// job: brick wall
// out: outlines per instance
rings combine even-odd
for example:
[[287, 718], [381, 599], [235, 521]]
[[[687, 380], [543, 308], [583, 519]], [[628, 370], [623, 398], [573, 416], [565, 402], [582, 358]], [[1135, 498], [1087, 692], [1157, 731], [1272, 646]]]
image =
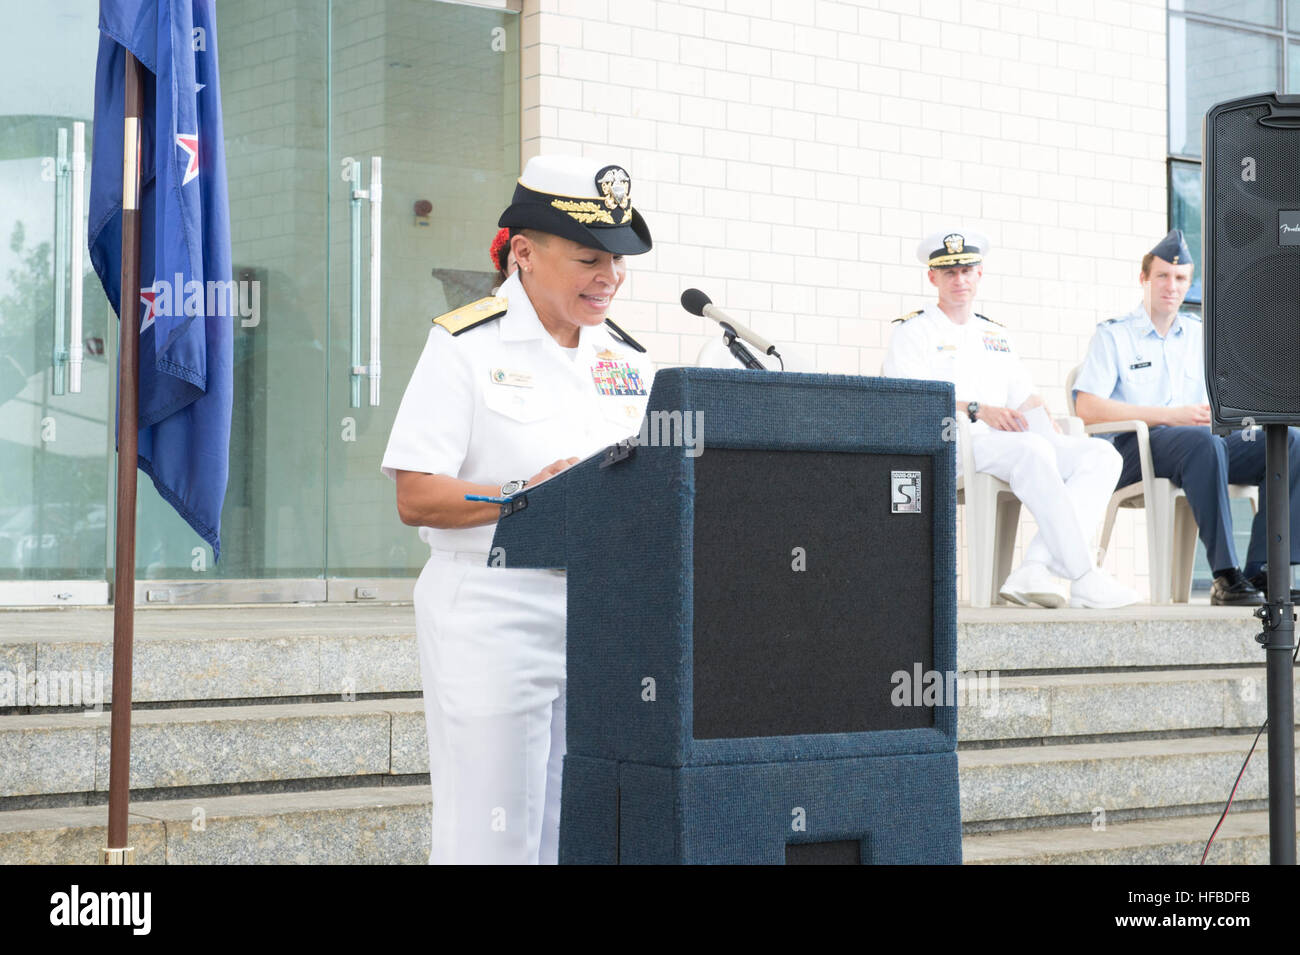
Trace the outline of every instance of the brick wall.
[[[1037, 385], [1055, 411], [1064, 413], [1064, 378], [1082, 358], [1095, 324], [1136, 304], [1138, 259], [1166, 230], [1166, 13], [1160, 0], [1058, 2], [1054, 0], [886, 0], [845, 3], [803, 0], [523, 0], [523, 159], [542, 152], [582, 152], [625, 163], [633, 175], [635, 203], [646, 214], [657, 248], [634, 262], [616, 314], [662, 364], [692, 364], [710, 329], [677, 304], [682, 288], [699, 285], [732, 314], [827, 372], [878, 374], [894, 317], [933, 299], [913, 249], [921, 236], [956, 221], [983, 227], [996, 247], [988, 259], [977, 309], [1010, 327]], [[1122, 514], [1105, 566], [1146, 588], [1141, 511]], [[1022, 549], [1033, 526], [1027, 518], [1020, 539]]]

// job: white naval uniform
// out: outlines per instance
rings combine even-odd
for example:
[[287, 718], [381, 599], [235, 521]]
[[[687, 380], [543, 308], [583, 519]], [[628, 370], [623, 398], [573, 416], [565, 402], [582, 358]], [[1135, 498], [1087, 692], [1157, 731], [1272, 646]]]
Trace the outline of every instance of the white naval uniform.
[[[995, 430], [982, 421], [971, 426], [971, 442], [976, 470], [1003, 479], [1035, 518], [1040, 530], [1025, 552], [1025, 561], [1044, 564], [1056, 576], [1077, 580], [1095, 566], [1087, 539], [1099, 524], [1120, 473], [1123, 458], [1103, 439]], [[1033, 394], [1032, 379], [1015, 351], [1005, 328], [979, 315], [962, 324], [954, 323], [935, 303], [896, 324], [882, 369], [885, 376], [950, 381], [958, 400], [1017, 409]]]
[[[419, 528], [432, 553], [415, 587], [416, 623], [429, 745], [433, 808], [432, 863], [553, 863], [557, 861], [561, 764], [564, 751], [565, 648], [565, 578], [563, 572], [487, 567], [495, 524], [463, 529]], [[577, 350], [562, 348], [543, 327], [516, 273], [498, 291], [510, 303], [506, 314], [455, 335], [434, 325], [398, 410], [381, 468], [392, 478], [397, 470], [439, 474], [493, 486], [533, 475], [557, 459], [589, 455], [638, 431], [655, 371], [648, 357], [616, 339], [605, 325], [581, 328]]]

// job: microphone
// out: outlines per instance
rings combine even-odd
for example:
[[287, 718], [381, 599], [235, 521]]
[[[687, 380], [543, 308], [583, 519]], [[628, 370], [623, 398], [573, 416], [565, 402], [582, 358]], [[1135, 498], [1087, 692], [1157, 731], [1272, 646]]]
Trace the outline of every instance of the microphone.
[[765, 355], [777, 355], [775, 346], [743, 325], [733, 319], [720, 309], [713, 305], [710, 298], [700, 290], [692, 288], [684, 291], [681, 296], [681, 304], [686, 311], [702, 317], [706, 317], [731, 330], [736, 336], [761, 350]]

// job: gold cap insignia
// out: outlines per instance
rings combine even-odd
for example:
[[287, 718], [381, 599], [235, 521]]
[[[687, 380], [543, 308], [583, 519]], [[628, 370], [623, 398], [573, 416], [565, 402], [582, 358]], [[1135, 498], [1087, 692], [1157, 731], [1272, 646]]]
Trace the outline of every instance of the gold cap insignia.
[[630, 204], [630, 177], [624, 169], [618, 166], [606, 166], [597, 174], [596, 183], [607, 209], [611, 210], [618, 208], [628, 211]]
[[963, 252], [965, 240], [961, 234], [954, 233], [944, 237], [943, 241], [946, 251], [950, 254], [959, 254]]

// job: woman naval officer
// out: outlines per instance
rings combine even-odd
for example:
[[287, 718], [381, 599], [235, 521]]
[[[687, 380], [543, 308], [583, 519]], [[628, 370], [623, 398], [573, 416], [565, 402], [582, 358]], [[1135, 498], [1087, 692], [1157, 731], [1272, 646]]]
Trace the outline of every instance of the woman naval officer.
[[504, 496], [536, 483], [639, 430], [654, 372], [643, 348], [606, 317], [625, 276], [625, 257], [651, 249], [650, 230], [631, 204], [631, 181], [624, 168], [575, 157], [547, 156], [530, 159], [498, 224], [511, 230], [510, 246], [519, 267], [492, 296], [437, 318], [397, 413], [381, 469], [396, 480], [398, 511], [403, 523], [418, 526], [432, 553], [413, 591], [427, 726], [433, 803], [431, 863], [553, 863], [557, 862], [561, 771], [565, 742], [565, 578], [562, 572], [487, 566], [499, 505], [465, 501], [465, 495]]

